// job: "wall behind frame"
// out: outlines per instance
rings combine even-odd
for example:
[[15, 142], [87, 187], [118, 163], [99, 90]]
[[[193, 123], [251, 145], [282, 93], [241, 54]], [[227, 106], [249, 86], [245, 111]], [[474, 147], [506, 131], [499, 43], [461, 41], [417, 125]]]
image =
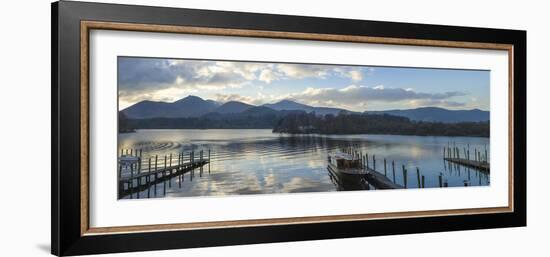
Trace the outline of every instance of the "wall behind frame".
[[[550, 55], [550, 36], [543, 24], [550, 21], [545, 11], [544, 1], [446, 1], [426, 0], [408, 1], [404, 0], [366, 1], [341, 0], [337, 1], [309, 1], [279, 0], [275, 1], [215, 0], [108, 0], [99, 2], [124, 3], [224, 10], [392, 21], [516, 29], [523, 29], [528, 31], [528, 137], [528, 228], [520, 228], [440, 233], [285, 243], [222, 247], [154, 252], [155, 256], [248, 256], [334, 256], [342, 254], [386, 255], [389, 250], [394, 255], [421, 256], [440, 256], [443, 252], [446, 256], [521, 255], [527, 252], [543, 254], [548, 252], [546, 236], [550, 225], [547, 197], [550, 193], [550, 174], [547, 170], [546, 156], [549, 139], [550, 123], [540, 117], [547, 117], [546, 110], [550, 107], [546, 98], [550, 95], [547, 59]], [[1, 256], [48, 256], [50, 237], [50, 173], [49, 168], [50, 156], [50, 1], [46, 0], [11, 1], [0, 17], [3, 31], [0, 52], [1, 77], [0, 112], [2, 117], [0, 139], [0, 155], [11, 161], [3, 164], [1, 172], [13, 172], [19, 164], [28, 162], [31, 152], [38, 169], [28, 171], [30, 175], [22, 189], [14, 183], [4, 183], [0, 188], [0, 199], [3, 204], [3, 210], [0, 214], [1, 237], [12, 239], [0, 249]], [[152, 256], [150, 252], [115, 255], [120, 256]]]

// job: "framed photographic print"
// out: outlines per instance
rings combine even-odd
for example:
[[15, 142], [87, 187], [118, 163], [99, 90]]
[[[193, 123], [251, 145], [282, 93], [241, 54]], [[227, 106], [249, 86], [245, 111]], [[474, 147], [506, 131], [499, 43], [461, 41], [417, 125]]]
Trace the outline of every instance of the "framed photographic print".
[[526, 225], [526, 117], [526, 31], [231, 12], [60, 1], [52, 6], [52, 254], [70, 255], [367, 236], [521, 226]]

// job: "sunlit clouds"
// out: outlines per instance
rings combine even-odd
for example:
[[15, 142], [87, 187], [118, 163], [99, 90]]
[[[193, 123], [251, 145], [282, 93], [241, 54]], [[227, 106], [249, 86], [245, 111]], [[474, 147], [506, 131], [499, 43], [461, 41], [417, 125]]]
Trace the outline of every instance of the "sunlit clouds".
[[488, 110], [489, 72], [471, 71], [448, 71], [444, 70], [334, 65], [270, 63], [223, 61], [118, 57], [118, 68], [119, 108], [123, 109], [143, 100], [173, 102], [189, 95], [194, 95], [219, 102], [238, 101], [255, 105], [260, 105], [287, 99], [310, 105], [343, 108], [355, 111], [364, 111], [368, 109], [393, 109], [432, 106], [454, 109], [479, 108]]

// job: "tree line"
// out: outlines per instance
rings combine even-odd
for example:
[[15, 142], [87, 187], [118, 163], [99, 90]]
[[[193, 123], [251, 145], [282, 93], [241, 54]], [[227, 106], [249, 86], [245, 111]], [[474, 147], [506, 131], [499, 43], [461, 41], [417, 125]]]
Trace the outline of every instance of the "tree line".
[[489, 122], [472, 122], [450, 123], [413, 121], [405, 117], [382, 114], [359, 114], [341, 113], [337, 115], [317, 115], [313, 112], [309, 113], [301, 111], [277, 111], [260, 109], [253, 112], [230, 114], [210, 114], [199, 117], [181, 118], [128, 119], [123, 113], [119, 111], [119, 133], [131, 132], [137, 129], [271, 129], [275, 133], [304, 134], [310, 133], [329, 134], [381, 134], [404, 135], [435, 136], [466, 136], [489, 137]]
[[436, 136], [466, 136], [489, 137], [489, 121], [485, 122], [472, 122], [450, 123], [432, 122], [412, 121], [406, 117], [394, 116], [386, 114], [346, 114], [318, 116], [313, 113], [292, 113], [279, 120], [273, 131], [279, 133], [301, 134], [308, 133], [331, 134], [382, 134], [405, 135]]

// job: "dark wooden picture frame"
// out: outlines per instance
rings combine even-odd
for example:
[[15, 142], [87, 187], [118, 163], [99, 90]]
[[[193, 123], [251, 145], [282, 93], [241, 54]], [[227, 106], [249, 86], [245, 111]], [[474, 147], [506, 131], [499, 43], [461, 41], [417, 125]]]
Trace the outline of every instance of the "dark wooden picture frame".
[[[71, 255], [215, 246], [383, 235], [526, 226], [526, 31], [353, 20], [200, 10], [61, 1], [52, 4], [52, 235], [52, 253], [58, 255]], [[509, 54], [509, 132], [510, 145], [509, 154], [509, 207], [380, 214], [350, 215], [216, 222], [101, 228], [89, 228], [88, 147], [89, 136], [88, 115], [88, 36], [91, 29], [197, 34], [351, 42], [506, 50]]]

